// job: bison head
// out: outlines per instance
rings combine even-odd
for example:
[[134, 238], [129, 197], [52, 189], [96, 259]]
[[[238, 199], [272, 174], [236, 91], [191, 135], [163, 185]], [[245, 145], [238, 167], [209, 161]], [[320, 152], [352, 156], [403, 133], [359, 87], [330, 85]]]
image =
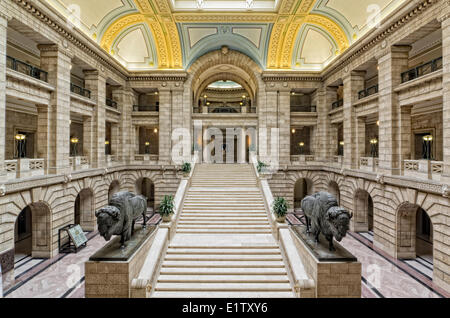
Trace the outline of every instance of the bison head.
[[342, 238], [346, 236], [347, 231], [349, 230], [349, 226], [350, 220], [353, 215], [346, 210], [337, 206], [335, 206], [330, 208], [327, 212], [326, 217], [329, 223], [331, 231], [338, 242], [342, 241]]
[[98, 210], [95, 214], [97, 218], [98, 228], [100, 235], [105, 238], [106, 242], [110, 240], [112, 235], [116, 234], [116, 230], [120, 225], [120, 212], [118, 208], [112, 206], [108, 206]]

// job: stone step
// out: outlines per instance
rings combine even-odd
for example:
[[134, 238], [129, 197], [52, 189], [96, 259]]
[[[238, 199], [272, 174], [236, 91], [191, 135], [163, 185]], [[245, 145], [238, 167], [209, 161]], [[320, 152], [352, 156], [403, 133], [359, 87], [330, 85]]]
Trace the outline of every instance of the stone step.
[[235, 255], [231, 254], [218, 255], [216, 254], [212, 255], [202, 254], [167, 254], [165, 260], [170, 261], [193, 261], [197, 262], [206, 261], [263, 261], [282, 261], [282, 257], [281, 254], [277, 254], [273, 255], [269, 254], [259, 255], [249, 255], [239, 254]]
[[248, 260], [242, 261], [237, 260], [217, 261], [218, 260], [210, 261], [197, 261], [193, 262], [188, 260], [164, 260], [162, 266], [163, 268], [174, 267], [199, 268], [283, 268], [284, 270], [285, 266], [282, 261], [256, 261]]
[[208, 255], [244, 255], [242, 254], [251, 255], [281, 255], [281, 254], [278, 248], [268, 249], [259, 249], [253, 248], [255, 249], [240, 248], [242, 249], [232, 248], [226, 249], [222, 248], [218, 249], [204, 248], [170, 248], [166, 251], [168, 255], [189, 254], [195, 254], [199, 255], [203, 254]]
[[217, 229], [186, 229], [180, 228], [182, 229], [177, 229], [176, 233], [193, 234], [270, 234], [272, 230], [268, 229], [266, 230], [262, 229], [258, 230], [245, 229], [239, 230], [241, 229], [221, 229], [223, 230]]
[[222, 292], [200, 291], [173, 291], [156, 291], [151, 297], [158, 298], [246, 298], [244, 299], [263, 298], [267, 299], [276, 298], [294, 298], [293, 292], [284, 292], [264, 291], [246, 292], [240, 291], [237, 293], [233, 291]]
[[257, 225], [253, 224], [241, 225], [229, 225], [221, 224], [217, 225], [211, 224], [206, 225], [202, 224], [191, 225], [185, 224], [179, 224], [177, 228], [181, 230], [182, 229], [200, 229], [211, 230], [209, 229], [216, 230], [234, 229], [239, 230], [253, 230], [266, 229], [270, 229], [270, 225]]
[[270, 291], [289, 292], [293, 291], [289, 283], [267, 283], [263, 282], [259, 283], [199, 283], [195, 282], [191, 283], [186, 282], [182, 283], [157, 283], [154, 291], [234, 291], [238, 292], [243, 291], [263, 291], [265, 292]]
[[226, 276], [243, 275], [247, 276], [260, 275], [266, 276], [271, 275], [277, 276], [282, 275], [286, 275], [286, 272], [284, 268], [259, 268], [257, 267], [247, 268], [197, 268], [173, 267], [162, 268], [160, 275], [193, 275], [202, 276], [217, 275]]
[[165, 275], [163, 274], [158, 277], [157, 283], [289, 283], [289, 279], [287, 275], [231, 275], [175, 275]]
[[240, 220], [232, 221], [225, 221], [221, 220], [211, 221], [193, 221], [195, 220], [188, 221], [184, 220], [180, 220], [178, 224], [180, 225], [191, 226], [195, 226], [222, 225], [226, 225], [233, 226], [242, 225], [246, 226], [255, 225], [262, 225], [269, 226], [270, 224], [266, 221], [256, 221], [252, 220], [246, 221], [238, 221]]

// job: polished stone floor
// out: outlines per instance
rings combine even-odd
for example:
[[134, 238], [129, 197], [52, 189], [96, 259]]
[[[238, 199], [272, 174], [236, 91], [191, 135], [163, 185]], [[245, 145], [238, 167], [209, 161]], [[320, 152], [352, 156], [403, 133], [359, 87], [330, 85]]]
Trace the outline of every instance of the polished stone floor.
[[[355, 255], [362, 264], [362, 298], [430, 298], [449, 297], [449, 294], [433, 285], [432, 280], [432, 264], [428, 255], [422, 255], [414, 260], [396, 260], [379, 251], [375, 251], [372, 246], [373, 233], [351, 233], [342, 241], [342, 245]], [[62, 298], [84, 298], [84, 262], [97, 250], [105, 244], [104, 240], [96, 231], [88, 234], [88, 246], [76, 254], [61, 254], [51, 260], [35, 259], [23, 255], [16, 258], [16, 281], [15, 286], [6, 292], [5, 297], [10, 298], [39, 297]], [[300, 221], [297, 217], [291, 215], [287, 218], [292, 225]]]

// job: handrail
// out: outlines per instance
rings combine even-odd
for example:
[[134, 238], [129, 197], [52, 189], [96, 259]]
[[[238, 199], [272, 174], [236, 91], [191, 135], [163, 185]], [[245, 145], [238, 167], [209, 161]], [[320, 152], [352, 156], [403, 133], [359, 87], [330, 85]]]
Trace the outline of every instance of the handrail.
[[413, 80], [420, 77], [431, 73], [443, 68], [443, 59], [444, 58], [440, 57], [438, 58], [418, 66], [405, 72], [401, 73], [402, 84], [403, 83]]
[[106, 101], [105, 102], [107, 106], [117, 109], [118, 107], [117, 101], [116, 103], [114, 100], [107, 98], [106, 97]]
[[309, 106], [302, 106], [292, 105], [290, 106], [291, 112], [317, 112], [317, 107], [315, 105]]
[[133, 111], [138, 112], [159, 112], [159, 105], [133, 105]]
[[359, 92], [358, 91], [358, 95], [359, 99], [361, 99], [375, 94], [378, 93], [379, 89], [379, 85], [377, 84]]
[[86, 97], [90, 99], [91, 97], [91, 91], [87, 89], [81, 87], [72, 83], [71, 82], [70, 87], [71, 92], [76, 93], [74, 94], [80, 95]]
[[7, 56], [7, 68], [9, 68], [13, 70], [29, 76], [42, 81], [47, 82], [48, 82], [48, 72], [38, 68], [19, 60], [9, 56]]
[[343, 106], [344, 102], [344, 101], [345, 100], [341, 99], [333, 103], [332, 104], [332, 110], [336, 109]]

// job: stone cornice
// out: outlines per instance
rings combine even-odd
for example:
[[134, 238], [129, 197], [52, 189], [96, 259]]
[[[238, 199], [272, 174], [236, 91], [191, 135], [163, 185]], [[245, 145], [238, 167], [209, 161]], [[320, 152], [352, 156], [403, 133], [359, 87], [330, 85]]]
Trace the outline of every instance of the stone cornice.
[[[387, 45], [386, 39], [398, 29], [402, 27], [429, 8], [439, 2], [439, 0], [423, 0], [406, 13], [395, 13], [393, 14], [402, 14], [398, 19], [382, 29], [380, 32], [376, 28], [366, 36], [367, 39], [352, 47], [345, 52], [335, 61], [328, 66], [322, 73], [322, 77], [326, 78], [343, 68], [357, 58], [362, 54], [367, 51], [374, 48], [377, 44], [382, 43], [382, 49], [384, 44]], [[392, 14], [384, 20], [387, 21], [392, 18]]]
[[322, 78], [319, 74], [315, 73], [295, 72], [289, 73], [285, 71], [275, 72], [277, 71], [272, 71], [268, 72], [264, 72], [262, 75], [262, 80], [266, 82], [293, 82], [304, 81], [321, 82]]
[[180, 82], [185, 82], [188, 76], [187, 72], [181, 71], [172, 71], [168, 72], [154, 71], [156, 72], [131, 73], [128, 78], [128, 81], [157, 81]]

